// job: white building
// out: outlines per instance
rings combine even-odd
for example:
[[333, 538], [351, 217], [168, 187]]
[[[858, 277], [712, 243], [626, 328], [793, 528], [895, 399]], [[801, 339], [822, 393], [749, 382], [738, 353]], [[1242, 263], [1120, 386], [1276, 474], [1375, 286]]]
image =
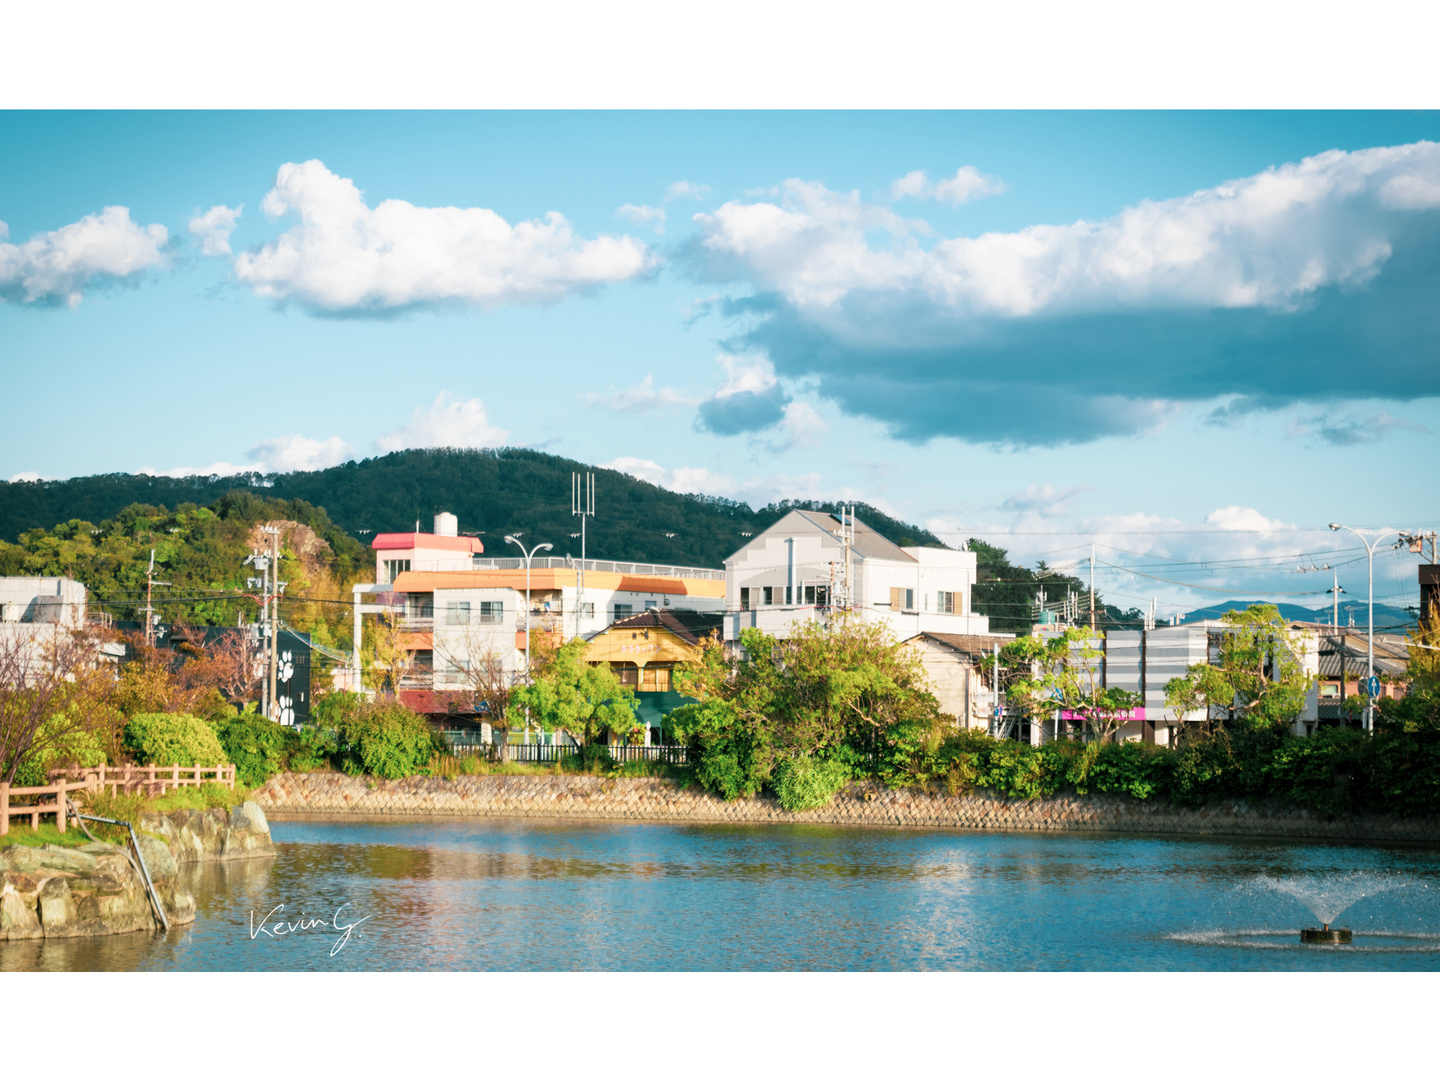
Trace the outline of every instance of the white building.
[[[358, 672], [361, 612], [383, 612], [397, 616], [415, 662], [401, 687], [429, 691], [462, 690], [469, 686], [465, 667], [486, 653], [499, 654], [507, 674], [524, 669], [527, 624], [531, 634], [557, 634], [563, 639], [591, 636], [616, 621], [652, 608], [720, 612], [726, 600], [723, 570], [597, 560], [534, 558], [527, 573], [523, 558], [487, 558], [479, 539], [456, 536], [454, 515], [436, 515], [436, 533], [379, 534], [372, 543], [377, 559], [377, 583], [356, 586], [354, 671]], [[410, 704], [428, 713], [423, 700]]]
[[976, 554], [966, 551], [898, 546], [860, 522], [825, 513], [795, 509], [725, 560], [725, 640], [737, 640], [742, 629], [753, 626], [781, 638], [797, 623], [824, 617], [849, 595], [851, 609], [866, 619], [886, 621], [899, 641], [921, 633], [988, 634], [988, 618], [971, 612], [971, 591], [976, 578]]

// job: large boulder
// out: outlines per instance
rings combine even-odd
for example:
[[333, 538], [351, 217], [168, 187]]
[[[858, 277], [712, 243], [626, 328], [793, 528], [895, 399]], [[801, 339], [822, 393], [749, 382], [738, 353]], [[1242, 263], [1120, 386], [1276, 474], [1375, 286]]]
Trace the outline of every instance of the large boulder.
[[153, 880], [175, 877], [178, 873], [178, 866], [176, 860], [169, 847], [163, 841], [147, 834], [140, 834], [137, 838], [140, 850], [144, 857], [145, 867]]
[[19, 873], [36, 876], [49, 876], [55, 873], [80, 875], [91, 873], [96, 869], [97, 860], [95, 855], [85, 851], [48, 844], [36, 847], [13, 844], [4, 849], [7, 868]]
[[262, 808], [252, 800], [248, 800], [240, 806], [231, 808], [229, 826], [225, 841], [224, 856], [230, 858], [274, 854], [274, 847], [267, 819]]

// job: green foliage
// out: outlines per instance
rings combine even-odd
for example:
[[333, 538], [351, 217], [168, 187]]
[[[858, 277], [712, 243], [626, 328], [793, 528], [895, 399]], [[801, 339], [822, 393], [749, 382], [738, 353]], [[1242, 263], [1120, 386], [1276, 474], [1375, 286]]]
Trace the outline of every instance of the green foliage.
[[1311, 680], [1299, 662], [1300, 648], [1297, 636], [1288, 630], [1287, 623], [1274, 605], [1256, 604], [1243, 611], [1229, 611], [1222, 617], [1228, 631], [1222, 637], [1219, 665], [1202, 664], [1190, 666], [1185, 677], [1172, 680], [1165, 687], [1167, 706], [1181, 712], [1196, 708], [1221, 709], [1231, 712], [1247, 726], [1280, 728], [1291, 723], [1303, 708]]
[[258, 787], [284, 768], [287, 751], [300, 741], [292, 730], [251, 713], [243, 714], [212, 722], [228, 761], [236, 765], [236, 780], [250, 787]]
[[67, 718], [56, 717], [42, 722], [36, 740], [37, 750], [26, 758], [16, 770], [12, 783], [16, 786], [44, 786], [49, 783], [48, 770], [72, 765], [89, 766], [109, 763], [104, 741], [99, 734], [91, 730], [73, 725]]
[[312, 725], [301, 729], [291, 747], [287, 764], [288, 768], [296, 772], [313, 772], [326, 770], [340, 756], [338, 727], [321, 727]]
[[791, 811], [817, 809], [829, 804], [835, 795], [850, 779], [850, 769], [842, 762], [835, 760], [819, 760], [807, 754], [780, 761], [775, 770], [775, 792], [782, 808]]
[[135, 715], [127, 722], [124, 735], [124, 745], [141, 764], [172, 765], [216, 765], [225, 762], [225, 752], [213, 728], [200, 718], [187, 714], [152, 713]]
[[[972, 611], [989, 617], [991, 630], [997, 633], [1029, 634], [1034, 621], [1035, 602], [1040, 589], [1044, 588], [1050, 601], [1063, 598], [1067, 590], [1072, 590], [1089, 602], [1088, 584], [1075, 577], [1053, 572], [1041, 561], [1034, 570], [1009, 563], [1008, 551], [972, 537], [966, 547], [977, 556], [977, 580], [972, 589]], [[1144, 613], [1138, 608], [1123, 610], [1104, 602], [1097, 592], [1096, 629], [1140, 629], [1144, 624]]]
[[353, 775], [362, 772], [385, 779], [396, 779], [425, 773], [433, 755], [449, 751], [443, 740], [425, 719], [398, 704], [378, 702], [364, 706], [349, 716], [337, 734], [344, 771]]
[[514, 687], [510, 695], [511, 716], [522, 715], [527, 709], [532, 720], [547, 731], [565, 731], [582, 736], [587, 746], [600, 734], [612, 734], [623, 738], [639, 734], [641, 729], [634, 710], [635, 696], [631, 689], [621, 684], [618, 677], [608, 664], [590, 665], [583, 660], [588, 642], [577, 638], [562, 645], [548, 660], [532, 671], [531, 684]]

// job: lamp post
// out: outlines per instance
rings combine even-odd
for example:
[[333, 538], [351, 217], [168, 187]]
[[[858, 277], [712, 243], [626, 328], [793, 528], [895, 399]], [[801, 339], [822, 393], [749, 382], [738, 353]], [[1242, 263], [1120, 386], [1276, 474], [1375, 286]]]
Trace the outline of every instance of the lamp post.
[[[525, 560], [526, 578], [525, 647], [525, 673], [526, 685], [530, 684], [530, 617], [531, 613], [530, 580], [531, 560], [538, 551], [552, 549], [552, 545], [548, 543], [538, 544], [528, 552], [519, 538], [519, 534], [504, 537], [506, 543], [515, 543], [520, 549]], [[527, 709], [527, 730], [526, 737], [528, 742], [529, 717]]]
[[[1374, 678], [1373, 597], [1373, 557], [1375, 548], [1379, 542], [1379, 537], [1373, 544], [1366, 540], [1359, 530], [1336, 523], [1330, 523], [1329, 528], [1333, 531], [1344, 529], [1351, 532], [1359, 538], [1366, 547], [1368, 555], [1369, 571], [1369, 585], [1367, 627], [1368, 645], [1367, 674], [1367, 702], [1364, 720], [1365, 730], [1370, 731], [1373, 726], [1374, 699], [1369, 693], [1369, 681]], [[1382, 535], [1389, 530], [1381, 530]], [[1343, 700], [1343, 685], [1341, 691]]]

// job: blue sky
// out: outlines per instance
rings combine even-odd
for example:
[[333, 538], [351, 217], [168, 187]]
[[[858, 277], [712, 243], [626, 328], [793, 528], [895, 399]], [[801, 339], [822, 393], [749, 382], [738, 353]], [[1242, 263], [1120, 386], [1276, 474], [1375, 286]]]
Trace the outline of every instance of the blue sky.
[[[1440, 117], [1423, 113], [292, 113], [9, 113], [0, 113], [0, 346], [11, 406], [0, 444], [0, 477], [315, 467], [413, 445], [523, 445], [623, 469], [665, 485], [763, 503], [782, 497], [860, 497], [956, 539], [974, 534], [1061, 564], [1100, 542], [1102, 560], [1229, 592], [1323, 592], [1322, 575], [1293, 575], [1297, 558], [1346, 563], [1351, 597], [1365, 586], [1355, 542], [1312, 530], [1334, 519], [1365, 526], [1433, 527], [1440, 384], [1435, 289], [1440, 280]], [[1103, 569], [1109, 592], [1178, 607], [1202, 606], [1220, 595]], [[1386, 551], [1376, 594], [1413, 602], [1414, 558]]]

